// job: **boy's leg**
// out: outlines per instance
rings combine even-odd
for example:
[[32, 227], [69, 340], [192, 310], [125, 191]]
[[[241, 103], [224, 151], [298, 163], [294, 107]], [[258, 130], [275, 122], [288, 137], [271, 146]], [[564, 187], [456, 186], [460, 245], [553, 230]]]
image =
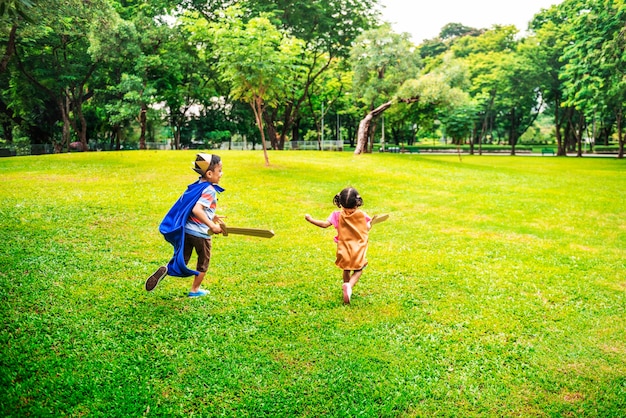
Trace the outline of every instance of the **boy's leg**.
[[198, 272], [200, 273], [196, 276], [194, 278], [190, 292], [193, 293], [197, 293], [199, 290], [203, 280], [204, 280], [206, 273], [207, 272]]
[[211, 240], [199, 238], [194, 240], [194, 245], [198, 258], [196, 268], [200, 274], [194, 277], [189, 294], [190, 297], [199, 296], [204, 296], [210, 292], [200, 289], [200, 287], [206, 275], [209, 266], [211, 251]]

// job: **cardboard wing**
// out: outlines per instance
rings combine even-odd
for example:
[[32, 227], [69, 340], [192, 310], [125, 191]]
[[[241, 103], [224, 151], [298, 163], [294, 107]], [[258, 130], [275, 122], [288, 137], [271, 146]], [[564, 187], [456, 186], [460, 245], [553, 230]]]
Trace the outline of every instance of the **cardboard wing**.
[[380, 215], [374, 215], [370, 221], [371, 225], [376, 225], [374, 224], [380, 223], [385, 221], [389, 218], [389, 214], [384, 214]]

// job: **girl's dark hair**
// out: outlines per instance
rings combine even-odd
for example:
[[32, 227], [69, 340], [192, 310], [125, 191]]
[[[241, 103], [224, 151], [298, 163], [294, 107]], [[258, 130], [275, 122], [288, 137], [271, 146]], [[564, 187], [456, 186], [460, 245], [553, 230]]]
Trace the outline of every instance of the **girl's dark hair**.
[[353, 209], [359, 207], [363, 205], [363, 201], [359, 194], [357, 190], [351, 187], [344, 188], [344, 189], [334, 197], [333, 202], [337, 207], [342, 207], [346, 209]]

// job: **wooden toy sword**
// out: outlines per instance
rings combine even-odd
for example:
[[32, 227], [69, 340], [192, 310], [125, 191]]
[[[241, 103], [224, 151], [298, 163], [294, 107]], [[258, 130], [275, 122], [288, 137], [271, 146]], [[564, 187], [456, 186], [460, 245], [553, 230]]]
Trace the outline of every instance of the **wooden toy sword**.
[[217, 221], [220, 225], [222, 229], [222, 235], [227, 236], [230, 234], [243, 235], [259, 237], [264, 238], [271, 238], [275, 235], [273, 230], [261, 229], [253, 228], [231, 227], [225, 225], [221, 218]]

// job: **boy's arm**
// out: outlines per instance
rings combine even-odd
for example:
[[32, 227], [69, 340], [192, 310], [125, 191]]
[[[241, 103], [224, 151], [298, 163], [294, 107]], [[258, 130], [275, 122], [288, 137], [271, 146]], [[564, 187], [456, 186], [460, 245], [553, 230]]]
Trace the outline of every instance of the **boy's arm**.
[[197, 218], [203, 223], [207, 225], [214, 234], [218, 234], [222, 233], [222, 229], [220, 225], [210, 220], [204, 211], [204, 207], [201, 203], [196, 203], [192, 210], [193, 215]]
[[311, 215], [307, 214], [306, 213], [305, 218], [308, 222], [309, 222], [319, 227], [323, 228], [327, 228], [332, 225], [328, 220], [317, 220], [312, 218]]

